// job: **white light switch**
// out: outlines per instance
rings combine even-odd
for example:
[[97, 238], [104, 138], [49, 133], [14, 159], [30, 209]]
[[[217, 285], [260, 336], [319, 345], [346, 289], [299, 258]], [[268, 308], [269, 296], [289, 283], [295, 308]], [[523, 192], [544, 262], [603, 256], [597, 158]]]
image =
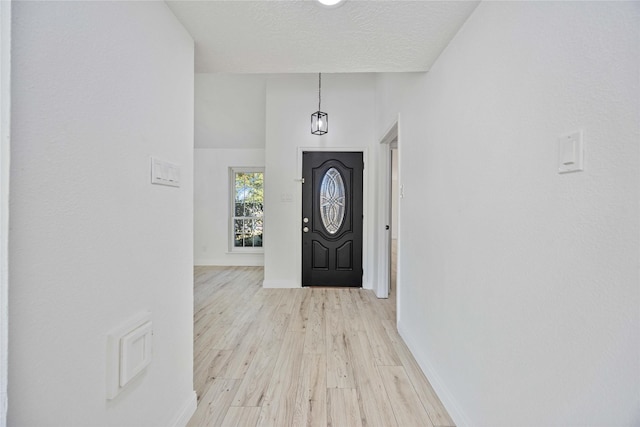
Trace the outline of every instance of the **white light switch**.
[[152, 157], [151, 160], [151, 183], [154, 184], [170, 186], [176, 187], [180, 187], [180, 166], [176, 164], [171, 163]]
[[583, 163], [583, 146], [582, 131], [577, 131], [572, 133], [564, 134], [558, 138], [558, 169], [559, 173], [564, 173], [580, 171], [584, 170]]
[[569, 138], [562, 141], [561, 146], [562, 144], [562, 164], [567, 166], [575, 163], [576, 157], [576, 142], [573, 138]]

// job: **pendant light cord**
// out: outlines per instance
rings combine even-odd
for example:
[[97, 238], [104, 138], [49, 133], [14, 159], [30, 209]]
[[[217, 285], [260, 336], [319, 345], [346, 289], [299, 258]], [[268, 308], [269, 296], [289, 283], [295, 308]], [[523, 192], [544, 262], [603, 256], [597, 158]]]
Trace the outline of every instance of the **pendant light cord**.
[[321, 111], [321, 73], [319, 73], [319, 89], [318, 93], [319, 103], [318, 111]]

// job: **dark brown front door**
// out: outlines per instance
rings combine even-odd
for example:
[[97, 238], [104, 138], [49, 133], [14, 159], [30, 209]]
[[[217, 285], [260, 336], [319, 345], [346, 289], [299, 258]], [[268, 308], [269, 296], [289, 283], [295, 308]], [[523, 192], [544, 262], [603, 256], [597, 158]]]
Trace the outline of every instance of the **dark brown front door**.
[[363, 152], [303, 152], [302, 219], [302, 286], [339, 286], [362, 287], [363, 193]]

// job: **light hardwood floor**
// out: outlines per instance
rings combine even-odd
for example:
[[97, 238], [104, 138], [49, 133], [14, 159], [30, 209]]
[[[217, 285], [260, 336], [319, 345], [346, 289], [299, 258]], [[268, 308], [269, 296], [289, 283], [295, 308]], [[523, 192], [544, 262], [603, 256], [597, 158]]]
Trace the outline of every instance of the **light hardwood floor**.
[[394, 292], [388, 300], [377, 299], [371, 291], [356, 289], [307, 288], [299, 289], [262, 289], [263, 269], [255, 267], [195, 267], [194, 383], [198, 398], [198, 407], [188, 427], [205, 426], [320, 426], [349, 427], [353, 426], [408, 427], [453, 426], [452, 421], [396, 330]]

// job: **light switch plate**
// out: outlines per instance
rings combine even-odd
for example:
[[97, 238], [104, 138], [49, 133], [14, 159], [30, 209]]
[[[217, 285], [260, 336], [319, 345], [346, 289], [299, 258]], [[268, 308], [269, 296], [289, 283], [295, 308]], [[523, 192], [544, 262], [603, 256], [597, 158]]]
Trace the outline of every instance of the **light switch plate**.
[[175, 164], [151, 157], [151, 183], [161, 185], [176, 187], [180, 187], [180, 165]]
[[561, 135], [558, 139], [558, 173], [564, 173], [584, 171], [583, 137], [582, 130]]

